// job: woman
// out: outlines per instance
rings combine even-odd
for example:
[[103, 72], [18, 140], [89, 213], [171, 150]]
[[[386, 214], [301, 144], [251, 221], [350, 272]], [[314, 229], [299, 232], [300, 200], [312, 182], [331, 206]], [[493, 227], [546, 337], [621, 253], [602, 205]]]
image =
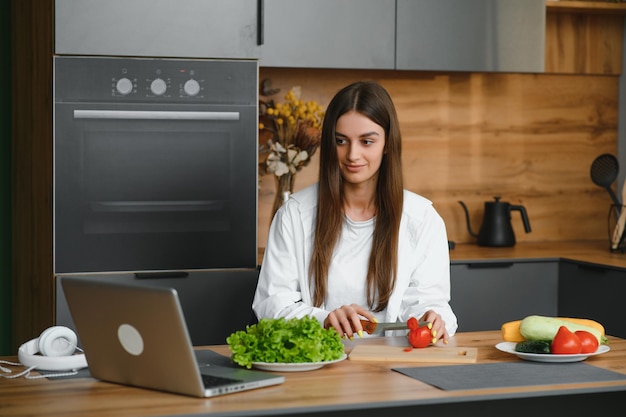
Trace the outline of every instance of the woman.
[[395, 107], [387, 91], [376, 82], [356, 82], [340, 90], [328, 105], [322, 128], [319, 177], [318, 183], [296, 193], [278, 210], [271, 224], [253, 307], [258, 318], [314, 316], [327, 328], [332, 327], [352, 340], [354, 333], [364, 336], [360, 320], [403, 322], [412, 317], [431, 322], [433, 339], [447, 341], [457, 330], [457, 320], [449, 305], [450, 289], [448, 241], [444, 222], [427, 199], [403, 189], [401, 157], [401, 139]]

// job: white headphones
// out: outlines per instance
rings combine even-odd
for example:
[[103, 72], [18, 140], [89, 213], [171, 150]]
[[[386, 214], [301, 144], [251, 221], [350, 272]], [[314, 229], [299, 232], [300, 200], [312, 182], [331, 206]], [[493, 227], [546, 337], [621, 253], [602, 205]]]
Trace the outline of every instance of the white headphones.
[[77, 348], [77, 336], [71, 329], [61, 326], [53, 326], [43, 331], [40, 336], [25, 343], [18, 348], [18, 357], [21, 364], [29, 368], [33, 367], [38, 370], [55, 371], [71, 371], [87, 367], [87, 362], [84, 354], [74, 354]]

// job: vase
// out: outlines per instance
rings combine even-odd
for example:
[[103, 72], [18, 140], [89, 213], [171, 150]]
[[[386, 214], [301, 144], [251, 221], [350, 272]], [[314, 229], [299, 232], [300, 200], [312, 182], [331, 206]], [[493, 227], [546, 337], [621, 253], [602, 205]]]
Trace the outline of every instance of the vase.
[[280, 207], [289, 197], [293, 192], [293, 188], [295, 177], [295, 175], [291, 173], [287, 173], [280, 176], [276, 177], [276, 193], [273, 206], [272, 213], [272, 219], [276, 212]]

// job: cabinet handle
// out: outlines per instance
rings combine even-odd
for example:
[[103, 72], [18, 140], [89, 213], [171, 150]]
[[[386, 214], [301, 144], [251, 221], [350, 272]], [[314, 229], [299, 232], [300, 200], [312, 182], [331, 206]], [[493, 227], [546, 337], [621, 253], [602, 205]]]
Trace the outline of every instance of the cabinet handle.
[[182, 271], [161, 271], [157, 272], [138, 272], [134, 274], [136, 279], [156, 279], [177, 278], [185, 278], [189, 276], [188, 272]]
[[583, 270], [591, 271], [596, 272], [603, 274], [607, 272], [607, 268], [606, 267], [598, 266], [591, 264], [576, 263], [577, 268]]
[[146, 111], [124, 110], [74, 110], [73, 119], [134, 120], [197, 120], [220, 121], [236, 121], [240, 119], [240, 112], [220, 112], [198, 111]]
[[264, 44], [264, 0], [257, 0], [257, 7], [258, 10], [257, 15], [257, 43], [259, 46]]
[[467, 264], [468, 268], [473, 269], [484, 269], [505, 268], [509, 268], [513, 266], [513, 262], [486, 262], [482, 263], [471, 263]]

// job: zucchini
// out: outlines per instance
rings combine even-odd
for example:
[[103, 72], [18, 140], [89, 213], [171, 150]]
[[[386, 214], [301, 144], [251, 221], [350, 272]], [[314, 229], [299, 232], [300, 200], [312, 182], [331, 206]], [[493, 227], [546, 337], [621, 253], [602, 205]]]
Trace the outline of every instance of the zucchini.
[[543, 354], [551, 354], [551, 341], [547, 340], [527, 340], [515, 344], [515, 351], [524, 353]]
[[520, 332], [525, 339], [530, 340], [552, 340], [555, 336], [561, 326], [566, 326], [570, 331], [574, 332], [578, 330], [583, 330], [592, 333], [598, 340], [599, 344], [608, 344], [608, 339], [596, 328], [571, 322], [557, 318], [544, 316], [532, 315], [524, 318], [520, 324]]

